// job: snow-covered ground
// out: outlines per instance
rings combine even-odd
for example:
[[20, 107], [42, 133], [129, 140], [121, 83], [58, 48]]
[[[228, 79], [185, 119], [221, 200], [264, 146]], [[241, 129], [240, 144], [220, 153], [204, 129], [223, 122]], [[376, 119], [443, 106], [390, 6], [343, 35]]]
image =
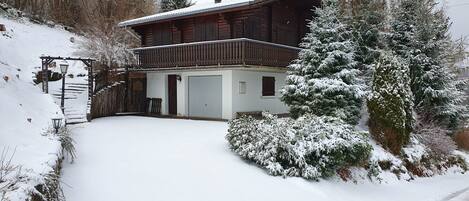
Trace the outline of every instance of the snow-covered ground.
[[[56, 164], [60, 150], [60, 144], [56, 138], [49, 136], [43, 136], [52, 123], [51, 118], [61, 114], [60, 109], [50, 95], [42, 93], [39, 86], [34, 86], [32, 73], [40, 68], [41, 62], [39, 58], [42, 54], [54, 56], [70, 56], [75, 50], [75, 44], [70, 41], [71, 37], [77, 38], [79, 37], [66, 31], [59, 27], [53, 28], [43, 25], [34, 24], [25, 19], [10, 19], [0, 15], [0, 23], [6, 26], [7, 31], [0, 34], [0, 152], [4, 151], [7, 160], [12, 156], [12, 166], [22, 166], [21, 181], [17, 186], [5, 187], [5, 181], [0, 182], [0, 197], [3, 192], [7, 192], [1, 200], [26, 200], [29, 193], [34, 190], [34, 186], [43, 182], [44, 175], [50, 172]], [[76, 74], [83, 71], [78, 64], [72, 64], [69, 71]], [[57, 90], [57, 83], [51, 83], [51, 92]], [[15, 171], [6, 178], [14, 180], [16, 176]]]
[[469, 175], [451, 174], [429, 178], [422, 178], [411, 182], [398, 181], [387, 184], [378, 184], [365, 181], [361, 184], [347, 183], [335, 180], [312, 182], [297, 178], [285, 178], [269, 176], [261, 169], [245, 162], [229, 150], [225, 137], [228, 125], [224, 122], [215, 122], [135, 117], [114, 117], [94, 120], [92, 123], [77, 125], [72, 130], [77, 144], [78, 158], [74, 164], [66, 164], [63, 173], [64, 191], [69, 201], [134, 200], [144, 201], [146, 200], [237, 201], [265, 200], [274, 201], [296, 200], [346, 201], [419, 201], [466, 200], [469, 187]]
[[[65, 30], [59, 26], [52, 28], [45, 25], [34, 24], [25, 19], [9, 19], [4, 17], [0, 17], [0, 22], [6, 26], [7, 32], [0, 36], [0, 47], [9, 47], [7, 48], [0, 48], [0, 63], [13, 67], [21, 69], [19, 73], [23, 79], [31, 82], [33, 73], [40, 70], [41, 64], [40, 55], [55, 56], [72, 57], [78, 48], [77, 42], [82, 38]], [[66, 77], [67, 87], [66, 98], [65, 102], [66, 110], [65, 114], [69, 118], [71, 122], [81, 122], [86, 119], [87, 90], [82, 90], [82, 87], [87, 87], [87, 72], [81, 62], [77, 61], [68, 61], [70, 66], [67, 75], [73, 74], [73, 78]], [[61, 80], [49, 83], [49, 92], [53, 95], [55, 103], [60, 105]], [[56, 72], [60, 72], [59, 65], [60, 61], [56, 61], [56, 67], [51, 69]]]

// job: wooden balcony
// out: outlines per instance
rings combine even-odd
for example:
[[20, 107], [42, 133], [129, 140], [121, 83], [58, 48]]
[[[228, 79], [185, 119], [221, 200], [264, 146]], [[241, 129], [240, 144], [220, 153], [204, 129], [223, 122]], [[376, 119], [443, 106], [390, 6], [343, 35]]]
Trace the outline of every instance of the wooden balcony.
[[244, 38], [236, 39], [189, 43], [150, 47], [138, 48], [134, 50], [138, 57], [138, 66], [136, 70], [165, 70], [191, 68], [207, 68], [214, 67], [219, 68], [237, 66], [255, 66], [278, 67], [287, 67], [293, 60], [297, 58], [300, 48], [277, 44], [254, 40]]

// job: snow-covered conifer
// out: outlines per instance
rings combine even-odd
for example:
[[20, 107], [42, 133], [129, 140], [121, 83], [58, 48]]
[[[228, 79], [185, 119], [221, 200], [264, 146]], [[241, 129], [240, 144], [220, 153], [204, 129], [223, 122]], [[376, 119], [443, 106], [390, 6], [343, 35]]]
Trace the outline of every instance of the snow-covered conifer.
[[390, 52], [383, 52], [379, 61], [375, 69], [372, 85], [372, 90], [368, 102], [368, 108], [370, 115], [370, 131], [378, 142], [395, 154], [399, 154], [402, 147], [408, 142], [413, 126], [413, 110], [412, 93], [410, 87], [409, 68], [402, 59]]
[[383, 40], [383, 33], [386, 18], [385, 5], [383, 1], [375, 0], [363, 0], [355, 6], [350, 19], [350, 23], [352, 27], [352, 31], [356, 45], [355, 54], [355, 59], [358, 63], [359, 68], [365, 73], [366, 77], [370, 78], [372, 74], [372, 70], [373, 66], [380, 57], [380, 50], [384, 48], [385, 44]]
[[192, 1], [190, 0], [161, 0], [160, 5], [162, 11], [165, 12], [178, 9], [185, 8], [193, 5]]
[[351, 124], [356, 124], [359, 118], [362, 102], [362, 90], [364, 87], [359, 78], [360, 70], [357, 69], [357, 63], [354, 59], [354, 44], [351, 31], [340, 19], [337, 0], [324, 0], [322, 8], [317, 8], [316, 13], [317, 17], [309, 25], [310, 31], [303, 40], [301, 47], [305, 49], [300, 52], [299, 57], [289, 68], [289, 74], [287, 78], [287, 83], [282, 92], [282, 99], [290, 108], [290, 112], [293, 117], [298, 117], [304, 114], [311, 113], [319, 116], [326, 115], [340, 118]]
[[391, 24], [390, 43], [390, 47], [402, 57], [408, 60], [409, 64], [411, 81], [411, 87], [414, 97], [415, 110], [424, 121], [433, 121], [444, 127], [452, 129], [456, 128], [467, 115], [467, 106], [463, 105], [464, 95], [460, 87], [461, 83], [455, 78], [455, 74], [450, 69], [450, 64], [445, 63], [452, 52], [447, 48], [451, 47], [453, 42], [448, 33], [450, 25], [449, 18], [445, 16], [444, 11], [440, 9], [434, 8], [436, 4], [434, 0], [403, 0], [394, 10], [394, 16]]

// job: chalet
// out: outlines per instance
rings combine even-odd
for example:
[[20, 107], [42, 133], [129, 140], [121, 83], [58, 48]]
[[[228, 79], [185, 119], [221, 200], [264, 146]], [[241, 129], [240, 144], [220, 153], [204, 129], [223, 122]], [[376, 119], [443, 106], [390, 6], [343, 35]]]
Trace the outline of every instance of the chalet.
[[141, 48], [134, 49], [139, 61], [137, 67], [131, 70], [143, 72], [146, 76], [146, 97], [162, 100], [161, 112], [165, 115], [222, 119], [231, 119], [241, 112], [249, 112], [268, 111], [272, 113], [287, 113], [288, 109], [280, 100], [280, 90], [285, 83], [286, 68], [297, 56], [300, 49], [298, 45], [308, 30], [307, 23], [313, 16], [312, 10], [320, 4], [320, 0], [199, 0], [190, 7], [121, 22], [118, 26], [131, 28], [141, 36]]

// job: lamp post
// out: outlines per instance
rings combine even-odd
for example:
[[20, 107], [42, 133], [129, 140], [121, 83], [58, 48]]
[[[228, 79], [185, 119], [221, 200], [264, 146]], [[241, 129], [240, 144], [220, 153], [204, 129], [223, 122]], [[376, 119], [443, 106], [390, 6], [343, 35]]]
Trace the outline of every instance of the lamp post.
[[66, 74], [68, 70], [69, 65], [68, 64], [65, 60], [60, 64], [60, 68], [62, 75], [62, 86], [61, 103], [61, 108], [64, 115], [64, 102], [65, 86], [65, 80]]
[[52, 118], [53, 128], [54, 126], [55, 132], [57, 134], [59, 129], [61, 126], [62, 118], [58, 117], [54, 117], [56, 118]]

